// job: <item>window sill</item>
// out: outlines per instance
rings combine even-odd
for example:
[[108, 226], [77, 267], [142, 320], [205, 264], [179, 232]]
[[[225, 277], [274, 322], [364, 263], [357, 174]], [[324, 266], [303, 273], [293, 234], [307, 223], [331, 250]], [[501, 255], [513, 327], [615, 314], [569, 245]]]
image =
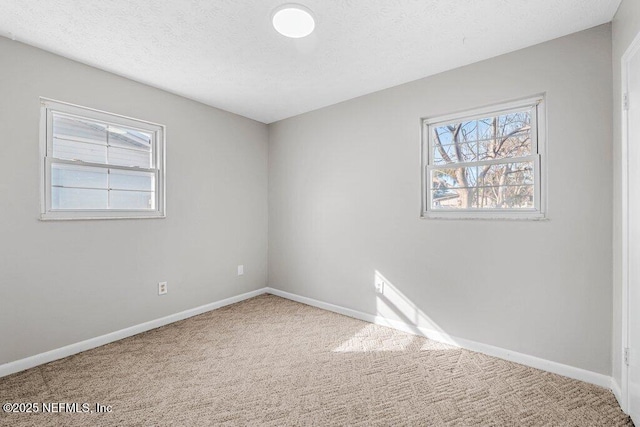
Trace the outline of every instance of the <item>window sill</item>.
[[487, 212], [483, 213], [477, 212], [423, 212], [419, 219], [454, 220], [477, 220], [522, 221], [549, 221], [550, 219], [543, 213], [534, 212], [518, 213], [509, 213]]
[[126, 220], [133, 219], [131, 220], [144, 219], [166, 219], [166, 214], [158, 215], [125, 215], [103, 216], [81, 216], [59, 215], [42, 214], [39, 218], [40, 221], [66, 221], [99, 220]]

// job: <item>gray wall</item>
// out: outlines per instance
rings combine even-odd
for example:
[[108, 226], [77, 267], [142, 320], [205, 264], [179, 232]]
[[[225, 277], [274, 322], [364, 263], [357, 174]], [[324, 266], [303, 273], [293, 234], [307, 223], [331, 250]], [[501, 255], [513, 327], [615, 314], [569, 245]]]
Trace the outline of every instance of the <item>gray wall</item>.
[[[269, 285], [276, 288], [369, 313], [378, 313], [433, 328], [458, 337], [489, 344], [609, 375], [611, 371], [612, 268], [611, 27], [604, 25], [543, 44], [338, 104], [270, 125], [269, 164]], [[532, 95], [547, 92], [548, 139], [549, 221], [420, 220], [419, 119]], [[375, 297], [373, 276], [377, 270], [393, 285], [394, 302]]]
[[[263, 124], [182, 98], [0, 37], [0, 158], [3, 164], [0, 171], [0, 334], [3, 338], [0, 348], [0, 364], [12, 361], [266, 286], [267, 272], [267, 126]], [[39, 222], [39, 95], [164, 124], [167, 128], [167, 219]], [[161, 297], [157, 295], [157, 281], [168, 281], [169, 293]], [[237, 264], [245, 264], [245, 276], [237, 277]]]
[[[258, 288], [267, 284], [267, 177], [269, 181], [269, 284], [273, 287], [370, 313], [379, 313], [458, 336], [607, 374], [611, 374], [611, 331], [613, 326], [614, 376], [619, 374], [619, 252], [615, 252], [613, 302], [611, 293], [612, 187], [615, 207], [619, 200], [619, 59], [640, 26], [640, 5], [625, 0], [613, 24], [615, 175], [611, 169], [611, 36], [607, 25], [363, 97], [266, 126], [0, 37], [0, 133], [3, 137], [0, 146], [0, 193], [5, 197], [0, 206], [0, 331], [6, 339], [0, 349], [0, 363], [5, 363]], [[531, 95], [547, 92], [548, 134], [549, 222], [420, 220], [419, 119]], [[39, 221], [39, 95], [167, 124], [167, 218], [161, 220]], [[374, 294], [374, 272], [384, 275], [401, 299], [383, 301]], [[169, 295], [157, 297], [157, 281], [169, 281]], [[236, 277], [236, 264], [245, 264], [245, 276]], [[523, 243], [519, 250], [512, 249], [514, 235]], [[267, 172], [267, 131], [270, 135], [268, 177]]]
[[622, 144], [621, 127], [622, 114], [621, 109], [621, 63], [622, 57], [633, 40], [640, 30], [640, 3], [636, 0], [623, 0], [612, 22], [613, 97], [613, 210], [613, 326], [612, 355], [613, 367], [612, 377], [621, 385], [622, 344], [621, 327], [621, 316], [622, 304], [621, 295], [622, 282], [621, 239], [621, 148]]

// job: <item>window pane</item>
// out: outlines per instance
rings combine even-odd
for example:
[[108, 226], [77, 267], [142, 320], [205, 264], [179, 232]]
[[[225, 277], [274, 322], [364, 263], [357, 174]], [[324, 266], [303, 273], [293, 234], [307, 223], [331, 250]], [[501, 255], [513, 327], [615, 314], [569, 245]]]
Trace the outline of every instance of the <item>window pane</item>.
[[51, 169], [51, 181], [53, 186], [74, 187], [104, 189], [108, 189], [108, 173], [107, 169], [95, 168], [90, 167], [60, 164], [52, 164]]
[[477, 150], [478, 146], [476, 142], [470, 143], [463, 143], [444, 145], [440, 145], [436, 142], [434, 142], [433, 155], [434, 165], [476, 161], [477, 159]]
[[147, 172], [112, 169], [75, 165], [60, 164], [54, 163], [51, 167], [52, 197], [52, 209], [155, 209], [155, 174]]
[[87, 120], [55, 114], [53, 116], [53, 137], [60, 139], [70, 139], [90, 143], [103, 145], [107, 145], [107, 125]]
[[127, 149], [110, 146], [108, 149], [108, 163], [113, 165], [137, 167], [148, 168], [152, 168], [151, 157], [151, 152], [147, 152]]
[[153, 138], [152, 133], [102, 123], [89, 120], [57, 115], [53, 116], [53, 157], [61, 159], [78, 160], [87, 162], [149, 168], [154, 167], [152, 154]]
[[129, 171], [114, 169], [110, 169], [110, 188], [116, 190], [130, 190], [153, 191], [155, 187], [155, 176], [153, 173]]
[[488, 187], [483, 187], [480, 191], [480, 208], [505, 209], [534, 209], [534, 185], [510, 185], [512, 186]]
[[436, 190], [439, 189], [458, 188], [463, 187], [473, 187], [477, 186], [478, 179], [478, 174], [477, 167], [473, 166], [473, 167], [447, 168], [432, 169], [432, 189]]
[[153, 167], [152, 156], [152, 135], [149, 133], [126, 128], [109, 125], [109, 164], [149, 168]]
[[440, 190], [442, 189], [432, 190], [432, 209], [472, 209], [478, 207], [478, 192], [477, 188], [451, 188], [453, 189]]
[[480, 181], [482, 186], [526, 185], [530, 185], [534, 184], [534, 165], [531, 160], [526, 162], [495, 164], [490, 166], [480, 167]]
[[443, 146], [468, 143], [477, 141], [477, 133], [478, 127], [476, 121], [468, 121], [470, 122], [465, 122], [438, 127], [434, 128], [434, 145], [439, 144]]
[[486, 140], [493, 139], [495, 134], [494, 121], [494, 117], [485, 118], [478, 121], [477, 126], [478, 124], [478, 140]]
[[140, 131], [118, 126], [109, 125], [109, 145], [125, 148], [151, 152], [152, 136], [150, 133]]
[[491, 117], [482, 119], [460, 122], [434, 128], [434, 138], [435, 142], [439, 142], [443, 145], [450, 145], [456, 143], [470, 143], [482, 140], [493, 139], [496, 132], [495, 128], [496, 122], [496, 118]]
[[526, 130], [517, 133], [509, 137], [500, 137], [493, 140], [485, 140], [479, 142], [479, 160], [488, 160], [505, 158], [522, 157], [529, 156], [532, 152], [532, 148], [530, 131]]
[[443, 145], [453, 144], [453, 128], [449, 129], [450, 127], [444, 126], [434, 128], [434, 139], [437, 143], [439, 141]]
[[154, 193], [149, 192], [127, 191], [122, 191], [112, 190], [110, 193], [110, 201], [112, 209], [154, 209]]
[[434, 142], [433, 154], [432, 156], [434, 165], [440, 165], [457, 162], [457, 159], [454, 145], [440, 145], [436, 142]]
[[62, 188], [58, 187], [51, 187], [51, 207], [53, 210], [60, 209], [107, 209], [108, 205], [108, 190], [90, 189]]
[[531, 138], [531, 110], [527, 110], [476, 120], [460, 122], [434, 128], [433, 151], [432, 156], [434, 165], [461, 162], [479, 161], [486, 160], [527, 156], [533, 153]]
[[54, 138], [53, 141], [53, 157], [61, 159], [72, 160], [79, 160], [87, 162], [100, 163], [106, 163], [107, 157], [107, 147], [108, 146], [62, 139]]
[[459, 129], [457, 135], [457, 141], [455, 138], [456, 135], [454, 135], [454, 142], [473, 142], [477, 141], [478, 137], [478, 130], [477, 121], [472, 121], [463, 122], [454, 126]]
[[479, 166], [471, 166], [459, 168], [445, 167], [431, 169], [431, 193], [433, 209], [528, 209], [534, 207], [534, 161], [529, 161]]
[[499, 138], [503, 138], [522, 131], [530, 131], [531, 119], [531, 109], [525, 111], [515, 112], [502, 115], [496, 117], [497, 122], [496, 129], [496, 136]]

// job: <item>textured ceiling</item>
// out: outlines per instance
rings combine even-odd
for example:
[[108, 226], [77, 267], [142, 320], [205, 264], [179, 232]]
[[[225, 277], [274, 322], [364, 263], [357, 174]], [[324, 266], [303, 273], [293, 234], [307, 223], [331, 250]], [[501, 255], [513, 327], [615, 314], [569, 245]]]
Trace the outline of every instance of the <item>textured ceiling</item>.
[[275, 32], [270, 23], [271, 11], [286, 0], [0, 0], [0, 34], [93, 66], [223, 109], [267, 123], [535, 44], [610, 21], [621, 0], [298, 0], [313, 11], [317, 19], [316, 31], [304, 39], [287, 39]]

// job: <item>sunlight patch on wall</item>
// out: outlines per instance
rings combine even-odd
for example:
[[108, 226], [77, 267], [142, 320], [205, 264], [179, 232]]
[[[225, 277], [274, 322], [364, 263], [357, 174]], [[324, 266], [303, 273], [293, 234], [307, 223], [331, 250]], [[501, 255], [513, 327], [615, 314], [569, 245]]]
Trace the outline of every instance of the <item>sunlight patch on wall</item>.
[[380, 272], [376, 270], [374, 276], [374, 282], [375, 288], [381, 290], [376, 295], [376, 315], [379, 320], [379, 324], [386, 325], [419, 335], [425, 336], [443, 343], [449, 344], [455, 346], [459, 346], [456, 341], [404, 294], [389, 280]]
[[[428, 316], [423, 312], [392, 283], [376, 269], [374, 277], [374, 284], [377, 291], [375, 324], [368, 324], [358, 331], [350, 338], [337, 347], [332, 351], [337, 353], [360, 352], [402, 352], [458, 350], [460, 346]], [[425, 341], [415, 335], [431, 338]]]

